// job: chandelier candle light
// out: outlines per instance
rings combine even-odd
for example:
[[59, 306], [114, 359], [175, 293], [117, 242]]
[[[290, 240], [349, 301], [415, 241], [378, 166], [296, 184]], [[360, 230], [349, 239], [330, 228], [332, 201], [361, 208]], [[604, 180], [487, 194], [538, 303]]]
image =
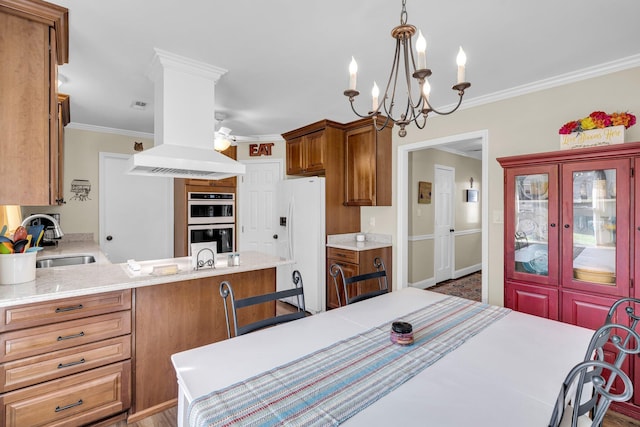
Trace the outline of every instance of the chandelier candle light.
[[[460, 107], [465, 90], [472, 85], [465, 81], [465, 72], [466, 56], [461, 46], [457, 58], [457, 84], [451, 88], [458, 92], [459, 99], [457, 104], [452, 110], [445, 112], [435, 110], [429, 101], [429, 97], [431, 88], [427, 78], [433, 73], [426, 66], [426, 40], [420, 31], [416, 40], [417, 66], [414, 58], [412, 39], [416, 32], [416, 27], [407, 23], [406, 0], [402, 0], [401, 24], [395, 27], [391, 32], [392, 37], [396, 39], [396, 46], [392, 68], [386, 88], [381, 102], [379, 102], [380, 91], [375, 81], [372, 90], [372, 111], [365, 115], [358, 114], [353, 104], [355, 98], [360, 92], [356, 90], [357, 72], [357, 64], [353, 56], [349, 68], [349, 89], [344, 91], [344, 95], [348, 97], [353, 111], [357, 116], [364, 118], [369, 117], [375, 120], [383, 112], [386, 117], [382, 126], [376, 129], [381, 130], [391, 123], [401, 127], [398, 133], [400, 137], [406, 136], [406, 125], [414, 122], [419, 129], [424, 128], [428, 114], [432, 112], [441, 115], [451, 114]], [[404, 65], [407, 96], [406, 108], [401, 113], [399, 118], [394, 118], [393, 111], [395, 104], [395, 95], [401, 61]], [[411, 76], [418, 81], [419, 91], [417, 102], [413, 100], [412, 95]], [[410, 67], [415, 70], [411, 73]]]

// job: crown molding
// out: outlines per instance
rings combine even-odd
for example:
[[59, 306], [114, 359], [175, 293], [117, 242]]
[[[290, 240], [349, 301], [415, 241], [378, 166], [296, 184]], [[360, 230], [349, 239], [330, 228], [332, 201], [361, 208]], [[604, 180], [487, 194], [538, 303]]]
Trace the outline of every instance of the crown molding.
[[125, 136], [128, 136], [136, 138], [145, 138], [153, 140], [155, 135], [152, 133], [140, 132], [114, 128], [99, 126], [72, 122], [64, 128], [83, 130], [86, 131], [114, 134]]
[[[481, 96], [464, 100], [459, 109], [462, 110], [516, 97], [589, 79], [602, 76], [640, 66], [640, 54], [638, 54], [590, 67], [585, 68], [523, 85]], [[455, 106], [455, 104], [448, 104], [437, 109], [447, 110]]]

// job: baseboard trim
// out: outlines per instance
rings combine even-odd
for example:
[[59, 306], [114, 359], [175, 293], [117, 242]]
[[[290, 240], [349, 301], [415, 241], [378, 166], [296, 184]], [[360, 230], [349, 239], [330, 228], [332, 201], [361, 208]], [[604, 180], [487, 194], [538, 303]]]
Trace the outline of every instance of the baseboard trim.
[[[469, 266], [454, 272], [453, 280], [478, 272], [482, 270], [482, 264], [477, 264], [475, 265]], [[436, 285], [435, 277], [431, 277], [426, 279], [416, 282], [409, 283], [409, 287], [417, 288], [422, 289], [426, 289]]]

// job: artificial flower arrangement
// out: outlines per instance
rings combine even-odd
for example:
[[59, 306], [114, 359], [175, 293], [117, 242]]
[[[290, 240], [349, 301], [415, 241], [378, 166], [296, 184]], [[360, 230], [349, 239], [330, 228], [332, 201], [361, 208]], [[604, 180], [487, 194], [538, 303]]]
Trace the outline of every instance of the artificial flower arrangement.
[[607, 114], [607, 113], [600, 111], [595, 111], [585, 118], [574, 121], [571, 121], [563, 125], [559, 130], [559, 134], [563, 135], [570, 134], [574, 132], [581, 132], [587, 130], [603, 128], [622, 125], [628, 128], [636, 123], [636, 116], [628, 112]]

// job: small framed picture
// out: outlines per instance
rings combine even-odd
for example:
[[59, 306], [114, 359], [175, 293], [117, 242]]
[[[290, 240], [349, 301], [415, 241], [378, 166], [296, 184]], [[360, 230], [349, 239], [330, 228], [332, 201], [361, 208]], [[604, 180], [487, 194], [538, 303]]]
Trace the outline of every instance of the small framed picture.
[[474, 202], [472, 203], [478, 202], [478, 190], [473, 189], [469, 189], [467, 190], [466, 191], [466, 201], [469, 202]]
[[432, 183], [430, 182], [425, 182], [419, 181], [419, 186], [418, 203], [423, 204], [429, 204], [431, 203], [431, 199]]

